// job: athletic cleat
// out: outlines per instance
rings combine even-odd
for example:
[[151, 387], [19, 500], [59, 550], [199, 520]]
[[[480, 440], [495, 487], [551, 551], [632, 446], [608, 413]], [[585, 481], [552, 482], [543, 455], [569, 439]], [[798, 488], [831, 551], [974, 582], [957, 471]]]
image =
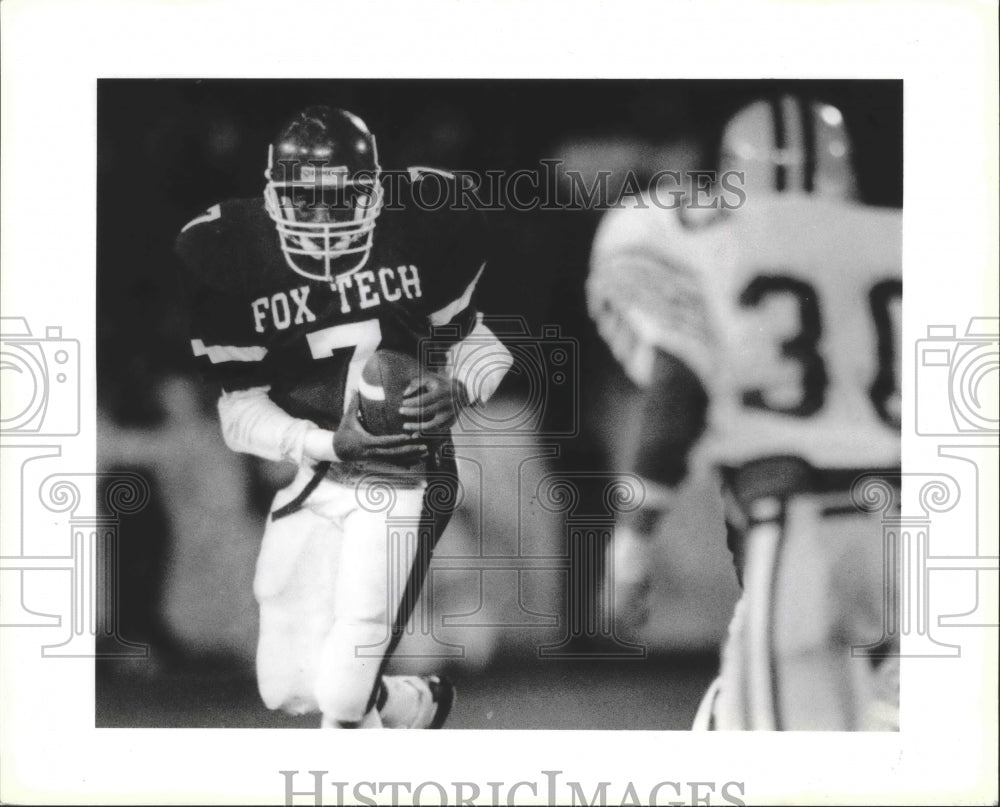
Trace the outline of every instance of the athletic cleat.
[[424, 677], [431, 694], [432, 700], [436, 707], [428, 728], [433, 729], [440, 729], [450, 714], [456, 698], [455, 688], [450, 680], [444, 676], [433, 675]]
[[447, 678], [437, 675], [411, 676], [384, 676], [381, 682], [381, 690], [376, 699], [375, 706], [381, 717], [383, 726], [390, 729], [434, 729], [441, 728], [453, 707], [455, 696], [454, 686]]

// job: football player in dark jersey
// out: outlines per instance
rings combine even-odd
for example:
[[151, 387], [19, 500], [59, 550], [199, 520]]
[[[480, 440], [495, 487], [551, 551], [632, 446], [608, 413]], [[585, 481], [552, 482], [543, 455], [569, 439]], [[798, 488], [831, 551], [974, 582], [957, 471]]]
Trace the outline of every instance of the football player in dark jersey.
[[[452, 685], [440, 676], [386, 676], [381, 673], [405, 626], [428, 568], [431, 552], [451, 514], [457, 477], [446, 445], [459, 408], [486, 401], [504, 373], [474, 373], [465, 358], [472, 342], [477, 364], [486, 359], [506, 372], [511, 355], [488, 329], [474, 303], [476, 284], [486, 264], [486, 235], [478, 212], [420, 204], [456, 180], [445, 172], [413, 168], [386, 192], [374, 136], [357, 116], [342, 110], [317, 105], [303, 110], [286, 125], [270, 147], [264, 197], [223, 201], [183, 226], [175, 247], [194, 285], [192, 349], [208, 375], [222, 386], [218, 407], [224, 436], [231, 449], [300, 466], [293, 484], [277, 493], [265, 530], [253, 588], [261, 611], [256, 675], [265, 705], [296, 714], [320, 711], [324, 727], [438, 728], [454, 700]], [[401, 412], [409, 422], [403, 435], [370, 435], [359, 420], [358, 390], [363, 364], [378, 349], [391, 349], [418, 358], [431, 337], [437, 353], [447, 356], [437, 371], [422, 372], [408, 390]], [[408, 570], [401, 581], [393, 580], [392, 567]], [[421, 182], [435, 185], [422, 197]]]

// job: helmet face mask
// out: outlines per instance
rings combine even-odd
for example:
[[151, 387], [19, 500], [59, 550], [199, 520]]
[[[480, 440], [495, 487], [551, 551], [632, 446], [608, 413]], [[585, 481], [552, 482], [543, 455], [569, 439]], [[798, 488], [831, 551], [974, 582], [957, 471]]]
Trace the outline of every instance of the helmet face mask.
[[337, 277], [355, 272], [364, 266], [372, 248], [375, 225], [383, 205], [383, 192], [374, 138], [360, 119], [350, 113], [325, 107], [310, 107], [294, 118], [270, 147], [264, 194], [266, 211], [275, 225], [286, 262], [294, 272], [310, 279], [334, 283]]

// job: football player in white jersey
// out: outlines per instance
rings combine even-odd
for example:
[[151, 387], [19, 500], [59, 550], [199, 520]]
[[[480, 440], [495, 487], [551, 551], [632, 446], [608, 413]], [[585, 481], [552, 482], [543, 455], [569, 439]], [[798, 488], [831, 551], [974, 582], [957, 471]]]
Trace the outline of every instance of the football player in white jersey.
[[644, 507], [617, 526], [612, 564], [616, 605], [626, 614], [642, 614], [652, 540], [695, 449], [719, 471], [727, 504], [731, 548], [744, 591], [730, 627], [720, 678], [701, 708], [698, 722], [719, 728], [848, 730], [891, 727], [896, 712], [876, 709], [874, 663], [856, 648], [880, 647], [885, 597], [880, 523], [853, 505], [852, 485], [867, 474], [898, 485], [900, 418], [901, 211], [858, 203], [849, 137], [840, 111], [831, 105], [787, 95], [752, 103], [732, 118], [723, 133], [721, 179], [732, 188], [742, 186], [742, 205], [722, 195], [672, 210], [651, 192], [606, 215], [596, 236], [588, 285], [588, 305], [602, 335], [644, 396], [644, 424], [629, 471], [644, 475], [649, 493]]

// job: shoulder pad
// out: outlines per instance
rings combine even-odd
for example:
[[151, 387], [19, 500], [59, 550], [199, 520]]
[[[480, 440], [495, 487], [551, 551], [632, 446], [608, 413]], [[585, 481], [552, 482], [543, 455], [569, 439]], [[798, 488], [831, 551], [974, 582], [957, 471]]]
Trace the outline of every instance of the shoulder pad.
[[188, 272], [200, 283], [227, 292], [242, 292], [248, 284], [254, 267], [261, 262], [260, 244], [269, 231], [270, 224], [262, 207], [256, 200], [238, 199], [214, 204], [201, 214], [188, 221], [181, 229], [175, 242], [175, 252]]
[[654, 250], [666, 245], [673, 247], [684, 238], [684, 230], [677, 210], [658, 206], [645, 195], [627, 199], [621, 206], [609, 210], [601, 220], [594, 241], [592, 259], [596, 260], [602, 256], [621, 250], [641, 247]]
[[439, 176], [451, 180], [457, 179], [453, 172], [433, 167], [423, 166], [409, 166], [407, 169], [411, 182], [416, 182], [425, 177], [430, 175]]
[[463, 172], [455, 172], [440, 168], [425, 166], [410, 166], [406, 168], [408, 183], [412, 187], [426, 180], [430, 180], [436, 183], [453, 188], [467, 188], [474, 187], [474, 182], [468, 174]]

